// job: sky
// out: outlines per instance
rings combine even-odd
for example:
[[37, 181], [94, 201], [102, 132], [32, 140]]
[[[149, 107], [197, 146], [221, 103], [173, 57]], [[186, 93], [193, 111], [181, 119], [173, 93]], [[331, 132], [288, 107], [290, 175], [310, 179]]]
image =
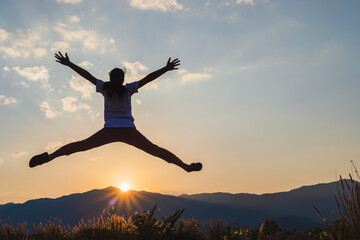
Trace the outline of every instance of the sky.
[[[353, 171], [350, 160], [357, 164], [360, 156], [359, 68], [360, 58], [360, 2], [356, 0], [341, 1], [337, 0], [203, 0], [28, 0], [0, 1], [0, 204], [11, 202], [23, 202], [33, 198], [55, 197], [128, 183], [132, 189], [175, 195], [212, 192], [249, 193], [259, 194], [286, 191], [302, 186], [335, 181]], [[154, 143], [169, 150], [186, 162], [203, 162], [203, 171], [195, 173], [187, 173], [181, 169], [123, 143], [114, 143], [84, 152], [62, 157], [42, 166], [30, 169], [28, 163], [32, 156], [48, 151], [49, 153], [69, 142], [85, 139], [103, 127], [103, 98], [93, 86], [70, 69], [56, 62], [54, 56], [57, 51], [68, 52], [71, 61], [83, 67], [97, 78], [108, 81], [108, 72], [115, 67], [126, 68], [126, 83], [133, 82], [164, 66], [169, 57], [181, 59], [180, 69], [167, 73], [140, 90], [131, 99], [136, 128]]]

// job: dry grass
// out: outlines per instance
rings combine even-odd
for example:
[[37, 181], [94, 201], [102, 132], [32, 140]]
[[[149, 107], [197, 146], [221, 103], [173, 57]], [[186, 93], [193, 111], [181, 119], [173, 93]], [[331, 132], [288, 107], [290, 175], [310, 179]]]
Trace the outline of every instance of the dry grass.
[[[350, 180], [344, 180], [340, 175], [340, 180], [341, 186], [335, 199], [338, 210], [338, 216], [336, 220], [330, 225], [328, 221], [322, 212], [315, 206], [313, 206], [320, 216], [327, 227], [327, 231], [331, 240], [335, 240], [360, 239], [360, 183], [354, 180], [351, 174], [349, 174]], [[359, 181], [360, 178], [357, 169], [352, 160], [351, 162], [352, 166], [354, 167], [356, 176]]]
[[128, 220], [121, 216], [104, 211], [100, 217], [87, 221], [81, 220], [76, 226], [72, 227], [63, 225], [60, 220], [54, 219], [49, 221], [45, 224], [41, 223], [33, 226], [32, 231], [29, 231], [26, 223], [15, 226], [5, 223], [0, 220], [0, 240], [15, 240], [19, 239], [26, 240], [78, 240], [97, 239], [105, 240], [109, 239], [114, 240], [215, 240], [243, 240], [292, 239], [296, 240], [311, 239], [329, 239], [325, 231], [318, 229], [303, 233], [297, 233], [293, 231], [283, 230], [271, 219], [266, 219], [259, 229], [254, 229], [244, 226], [240, 227], [230, 226], [223, 221], [217, 220], [209, 220], [204, 222], [200, 222], [194, 219], [179, 219], [184, 210], [177, 211], [173, 214], [160, 220], [154, 217], [156, 206], [152, 209], [141, 213], [130, 213]]

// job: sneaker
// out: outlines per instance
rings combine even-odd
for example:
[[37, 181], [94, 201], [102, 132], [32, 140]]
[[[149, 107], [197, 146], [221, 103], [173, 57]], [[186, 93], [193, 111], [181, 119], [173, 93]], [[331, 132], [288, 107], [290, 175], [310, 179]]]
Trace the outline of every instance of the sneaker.
[[199, 162], [195, 163], [190, 163], [192, 164], [188, 167], [187, 172], [198, 171], [200, 171], [202, 168], [202, 164]]
[[29, 163], [29, 167], [32, 168], [38, 165], [43, 165], [41, 164], [45, 163], [49, 161], [49, 155], [46, 151], [45, 153], [38, 155], [34, 156], [30, 161]]

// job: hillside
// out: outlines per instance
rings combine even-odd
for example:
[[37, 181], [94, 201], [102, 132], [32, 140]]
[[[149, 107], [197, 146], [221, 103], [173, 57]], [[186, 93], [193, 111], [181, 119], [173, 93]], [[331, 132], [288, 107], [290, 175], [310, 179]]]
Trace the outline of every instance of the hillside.
[[253, 194], [208, 193], [174, 196], [142, 191], [134, 191], [122, 192], [118, 188], [112, 187], [92, 190], [84, 193], [73, 194], [54, 199], [46, 198], [31, 200], [21, 204], [10, 204], [0, 205], [0, 220], [10, 221], [14, 224], [27, 221], [31, 225], [40, 221], [45, 222], [52, 218], [61, 219], [64, 224], [75, 225], [81, 219], [87, 220], [98, 216], [105, 210], [129, 217], [128, 210], [137, 211], [142, 211], [150, 209], [158, 203], [157, 217], [166, 216], [185, 207], [184, 218], [194, 218], [198, 220], [221, 219], [234, 224], [256, 227], [264, 220], [266, 215], [274, 219], [280, 226], [291, 229], [296, 228], [300, 231], [323, 226], [319, 217], [312, 207], [313, 203], [330, 217], [331, 212], [336, 209], [334, 197], [340, 184], [336, 182], [331, 183], [306, 186], [286, 192], [259, 195]]

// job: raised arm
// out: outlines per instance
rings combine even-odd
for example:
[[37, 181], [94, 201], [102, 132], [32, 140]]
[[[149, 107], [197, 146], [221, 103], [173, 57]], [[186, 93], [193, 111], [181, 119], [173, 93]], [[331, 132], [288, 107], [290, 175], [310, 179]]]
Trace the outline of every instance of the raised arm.
[[166, 66], [160, 69], [149, 74], [145, 77], [139, 81], [138, 89], [139, 88], [140, 88], [146, 84], [154, 80], [162, 75], [168, 71], [179, 69], [176, 67], [180, 65], [180, 60], [176, 59], [172, 61], [171, 62], [171, 58], [169, 58], [167, 63]]
[[96, 85], [96, 83], [97, 79], [84, 69], [71, 62], [66, 52], [65, 54], [65, 58], [60, 51], [57, 55], [57, 53], [55, 53], [56, 62], [58, 62], [64, 65], [69, 67], [79, 74], [79, 75], [83, 77], [95, 85]]

